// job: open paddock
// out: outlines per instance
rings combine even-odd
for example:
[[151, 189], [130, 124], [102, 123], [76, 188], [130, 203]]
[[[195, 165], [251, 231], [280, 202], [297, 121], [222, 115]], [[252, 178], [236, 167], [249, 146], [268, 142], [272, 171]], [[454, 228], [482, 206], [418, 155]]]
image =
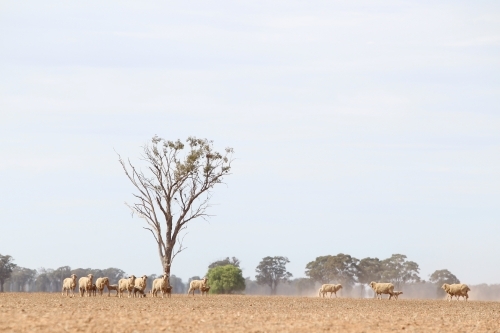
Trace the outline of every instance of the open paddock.
[[386, 300], [337, 298], [223, 295], [200, 296], [174, 295], [170, 298], [140, 298], [94, 297], [74, 298], [64, 297], [59, 293], [2, 293], [0, 297], [0, 332], [197, 332], [394, 332], [500, 332], [500, 303], [496, 302], [427, 300]]

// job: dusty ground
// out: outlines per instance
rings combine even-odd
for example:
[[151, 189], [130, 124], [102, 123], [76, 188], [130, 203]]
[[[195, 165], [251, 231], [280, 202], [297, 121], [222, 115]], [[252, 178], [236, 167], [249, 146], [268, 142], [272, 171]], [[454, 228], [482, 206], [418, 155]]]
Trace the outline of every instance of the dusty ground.
[[31, 293], [0, 293], [0, 332], [207, 332], [393, 332], [500, 332], [500, 302], [451, 302], [431, 300], [401, 300], [396, 301], [365, 299], [326, 299], [301, 297], [227, 296], [190, 297], [183, 295], [173, 295], [171, 299], [134, 299], [110, 297], [74, 298], [63, 297], [59, 294]]

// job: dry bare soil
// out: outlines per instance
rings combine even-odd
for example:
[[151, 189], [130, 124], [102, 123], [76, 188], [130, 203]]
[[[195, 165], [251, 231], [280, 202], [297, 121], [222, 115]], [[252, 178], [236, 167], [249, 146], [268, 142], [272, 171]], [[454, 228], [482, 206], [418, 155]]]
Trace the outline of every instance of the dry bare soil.
[[326, 298], [263, 296], [198, 296], [174, 295], [169, 299], [100, 297], [82, 298], [78, 297], [72, 298], [64, 297], [59, 294], [39, 293], [0, 293], [0, 332], [207, 332], [394, 332], [500, 332], [500, 303], [494, 302], [463, 301], [413, 300], [401, 299], [397, 301], [366, 299]]

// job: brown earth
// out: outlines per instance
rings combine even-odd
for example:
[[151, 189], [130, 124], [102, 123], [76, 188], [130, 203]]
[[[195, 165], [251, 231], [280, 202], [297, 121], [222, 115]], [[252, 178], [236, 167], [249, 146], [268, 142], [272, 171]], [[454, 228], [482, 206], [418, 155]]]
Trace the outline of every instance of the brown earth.
[[410, 300], [400, 299], [396, 301], [367, 299], [291, 297], [269, 296], [199, 296], [173, 295], [170, 299], [101, 297], [70, 298], [51, 293], [0, 293], [0, 332], [207, 332], [393, 332], [500, 332], [500, 303], [495, 302], [427, 300]]

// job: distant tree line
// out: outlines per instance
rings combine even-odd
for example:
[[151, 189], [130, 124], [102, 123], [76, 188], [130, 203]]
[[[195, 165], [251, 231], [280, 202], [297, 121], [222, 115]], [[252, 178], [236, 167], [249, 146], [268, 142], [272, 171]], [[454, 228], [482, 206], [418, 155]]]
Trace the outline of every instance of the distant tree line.
[[[124, 271], [118, 268], [97, 269], [87, 268], [79, 268], [73, 269], [69, 266], [63, 266], [56, 269], [44, 268], [32, 269], [20, 267], [13, 263], [14, 259], [8, 255], [4, 256], [0, 254], [0, 291], [21, 292], [61, 292], [62, 281], [72, 274], [82, 277], [92, 273], [95, 279], [102, 277], [108, 277], [111, 284], [117, 284], [119, 279], [129, 276]], [[173, 275], [169, 279], [175, 293], [184, 293], [186, 289], [185, 285], [180, 278]], [[148, 277], [148, 287], [150, 290], [153, 280], [162, 274], [150, 274]]]
[[[358, 259], [346, 254], [340, 253], [336, 255], [320, 256], [306, 265], [305, 278], [292, 279], [292, 275], [285, 267], [290, 261], [284, 256], [264, 257], [256, 268], [255, 279], [244, 278], [239, 259], [227, 257], [209, 264], [205, 275], [208, 279], [212, 294], [232, 294], [236, 293], [261, 294], [316, 295], [318, 286], [325, 283], [339, 283], [343, 285], [343, 293], [356, 297], [365, 297], [368, 284], [372, 281], [393, 283], [397, 289], [405, 291], [405, 295], [414, 295], [414, 297], [429, 298], [441, 297], [445, 294], [440, 288], [443, 283], [460, 283], [459, 279], [447, 269], [435, 270], [425, 282], [419, 275], [420, 269], [418, 263], [408, 260], [403, 254], [394, 254], [387, 259], [370, 258]], [[118, 280], [128, 276], [123, 270], [116, 268], [103, 269], [60, 267], [56, 269], [45, 268], [31, 269], [17, 266], [10, 255], [0, 255], [0, 291], [33, 292], [60, 292], [63, 279], [74, 273], [79, 277], [92, 273], [95, 278], [107, 276], [112, 284], [117, 284]], [[201, 276], [193, 276], [185, 283], [178, 277], [171, 275], [170, 280], [174, 293], [185, 293], [191, 280], [200, 280]], [[490, 295], [492, 290], [500, 297], [500, 285], [480, 285], [479, 291], [486, 295]], [[148, 289], [150, 289], [153, 280], [162, 274], [149, 274], [148, 279]], [[492, 295], [482, 299], [498, 299]]]

